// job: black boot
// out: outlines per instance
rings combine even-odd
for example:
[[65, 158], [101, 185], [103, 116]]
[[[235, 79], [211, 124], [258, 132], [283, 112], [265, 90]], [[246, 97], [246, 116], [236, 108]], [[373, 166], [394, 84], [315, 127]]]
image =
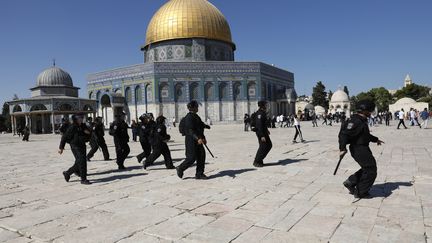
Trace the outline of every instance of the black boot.
[[63, 174], [64, 178], [66, 182], [69, 182], [70, 178], [70, 174], [69, 176], [68, 172], [64, 171]]
[[346, 180], [347, 181], [343, 182], [343, 184], [349, 191], [349, 193], [355, 195], [356, 193], [356, 188], [350, 181]]
[[176, 167], [176, 169], [178, 177], [182, 179], [183, 177], [183, 171], [178, 167]]

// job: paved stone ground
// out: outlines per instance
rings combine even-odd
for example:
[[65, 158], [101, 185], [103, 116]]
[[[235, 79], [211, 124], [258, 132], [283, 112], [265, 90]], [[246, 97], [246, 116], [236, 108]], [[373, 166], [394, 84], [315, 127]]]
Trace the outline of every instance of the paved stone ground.
[[[337, 135], [339, 127], [326, 127], [312, 128], [310, 123], [304, 123], [303, 130], [308, 143], [291, 145], [294, 129], [272, 129], [274, 147], [266, 161], [272, 165], [257, 170], [250, 165], [257, 147], [255, 134], [242, 132], [240, 125], [216, 125], [208, 134], [209, 144], [218, 158], [214, 159], [209, 158], [206, 170], [211, 179], [207, 181], [197, 181], [193, 179], [180, 180], [173, 171], [165, 170], [162, 162], [146, 171], [142, 170], [134, 157], [126, 161], [129, 171], [117, 172], [114, 162], [99, 161], [102, 155], [98, 152], [94, 160], [88, 164], [90, 178], [95, 184], [83, 187], [74, 177], [71, 183], [64, 182], [61, 172], [72, 164], [72, 155], [68, 149], [62, 157], [56, 153], [60, 136], [47, 135], [31, 136], [29, 144], [9, 135], [0, 135], [1, 168], [0, 173], [0, 242], [177, 242], [358, 242], [431, 242], [432, 230], [432, 130], [422, 130], [415, 128], [404, 130], [382, 127], [372, 128], [373, 132], [386, 142], [385, 146], [372, 148], [378, 162], [379, 175], [372, 191], [375, 198], [356, 202], [341, 184], [346, 177], [359, 168], [349, 155], [343, 162], [337, 176], [332, 175], [338, 156]], [[173, 130], [174, 141], [169, 144], [177, 165], [184, 157], [183, 139]], [[132, 155], [136, 155], [140, 149], [139, 143], [132, 143]], [[108, 135], [110, 153], [114, 155], [112, 140]], [[186, 172], [186, 177], [192, 177], [195, 173], [193, 168]]]

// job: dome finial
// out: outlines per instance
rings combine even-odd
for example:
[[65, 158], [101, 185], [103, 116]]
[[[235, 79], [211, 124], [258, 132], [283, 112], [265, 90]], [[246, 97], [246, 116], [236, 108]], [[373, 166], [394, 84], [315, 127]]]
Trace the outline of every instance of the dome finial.
[[57, 59], [53, 58], [53, 65], [55, 68], [56, 64], [56, 60]]

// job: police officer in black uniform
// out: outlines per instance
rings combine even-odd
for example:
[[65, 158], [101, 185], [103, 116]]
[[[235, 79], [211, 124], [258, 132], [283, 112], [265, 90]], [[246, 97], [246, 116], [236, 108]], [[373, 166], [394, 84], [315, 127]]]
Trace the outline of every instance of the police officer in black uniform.
[[62, 136], [60, 144], [58, 153], [61, 154], [63, 153], [66, 143], [70, 143], [71, 150], [75, 158], [75, 162], [73, 166], [66, 171], [63, 172], [63, 176], [68, 183], [72, 174], [78, 174], [81, 178], [81, 184], [87, 185], [91, 184], [87, 179], [87, 172], [86, 149], [86, 142], [89, 138], [91, 134], [87, 127], [83, 122], [83, 115], [74, 115], [72, 118], [73, 124], [69, 126], [66, 132]]
[[182, 178], [185, 170], [192, 166], [195, 161], [197, 162], [196, 173], [196, 179], [200, 180], [207, 179], [207, 176], [204, 174], [205, 166], [206, 153], [204, 148], [204, 144], [207, 144], [206, 138], [204, 134], [204, 129], [210, 129], [210, 126], [206, 125], [197, 114], [199, 105], [197, 101], [193, 100], [187, 106], [189, 112], [183, 119], [180, 123], [179, 127], [185, 137], [186, 157], [185, 161], [176, 168], [178, 177]]
[[126, 115], [123, 111], [121, 114], [116, 116], [116, 120], [111, 124], [110, 129], [110, 133], [114, 138], [114, 143], [115, 145], [117, 158], [116, 161], [119, 170], [125, 170], [124, 162], [129, 154], [130, 152], [130, 148], [128, 144], [129, 140], [128, 127], [129, 129], [129, 127], [125, 121], [125, 115]]
[[263, 167], [264, 165], [263, 161], [270, 151], [272, 147], [272, 142], [270, 138], [270, 132], [267, 126], [268, 121], [267, 116], [267, 101], [262, 100], [258, 102], [258, 107], [259, 107], [258, 111], [254, 114], [255, 124], [255, 132], [259, 142], [259, 146], [253, 165], [256, 167]]
[[139, 118], [141, 122], [138, 125], [138, 129], [139, 139], [143, 152], [136, 157], [139, 164], [144, 158], [148, 158], [148, 157], [151, 153], [150, 134], [155, 124], [154, 122], [148, 114], [144, 114]]
[[92, 158], [99, 148], [101, 149], [103, 154], [104, 158], [105, 161], [109, 161], [110, 159], [109, 151], [108, 150], [105, 139], [104, 140], [105, 130], [105, 126], [104, 128], [102, 117], [97, 117], [91, 127], [92, 127], [92, 136], [90, 141], [91, 149], [88, 154], [87, 156], [87, 160], [90, 161], [91, 157]]
[[377, 143], [378, 146], [384, 143], [376, 137], [370, 134], [368, 123], [368, 119], [375, 108], [375, 104], [369, 100], [362, 100], [358, 102], [358, 112], [342, 124], [339, 136], [339, 146], [341, 154], [346, 153], [346, 148], [347, 144], [350, 144], [349, 148], [351, 155], [354, 159], [362, 168], [349, 177], [343, 184], [356, 198], [365, 198], [370, 196], [369, 191], [375, 181], [377, 174], [377, 170], [376, 161], [369, 147], [369, 142]]
[[149, 165], [152, 165], [162, 154], [164, 158], [166, 169], [175, 169], [172, 160], [170, 151], [167, 143], [170, 139], [170, 135], [167, 134], [167, 129], [165, 125], [166, 118], [163, 116], [159, 116], [156, 120], [156, 124], [153, 128], [151, 135], [151, 139], [150, 139], [153, 151], [148, 157], [143, 166], [145, 170]]

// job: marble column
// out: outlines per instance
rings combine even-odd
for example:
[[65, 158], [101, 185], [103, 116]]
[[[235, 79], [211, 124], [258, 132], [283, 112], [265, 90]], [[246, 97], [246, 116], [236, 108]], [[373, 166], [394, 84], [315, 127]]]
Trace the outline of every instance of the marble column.
[[52, 133], [55, 134], [55, 126], [54, 117], [54, 113], [51, 113], [51, 119]]

